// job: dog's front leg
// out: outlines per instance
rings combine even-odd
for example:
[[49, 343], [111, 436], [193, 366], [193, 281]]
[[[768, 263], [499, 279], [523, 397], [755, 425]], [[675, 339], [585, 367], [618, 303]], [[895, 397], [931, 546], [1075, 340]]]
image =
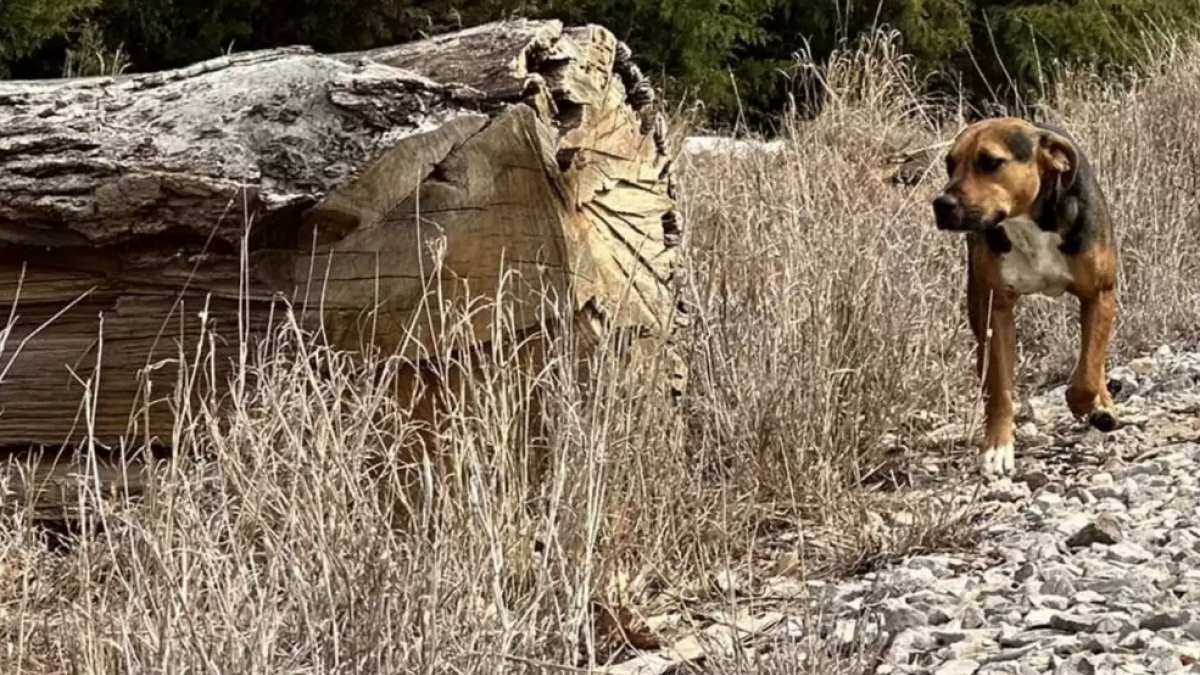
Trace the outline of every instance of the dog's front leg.
[[981, 376], [985, 406], [985, 433], [981, 461], [981, 469], [985, 476], [994, 477], [1011, 474], [1015, 468], [1013, 395], [1016, 343], [1015, 314], [1018, 297], [1014, 295], [997, 291], [991, 291], [978, 274], [978, 270], [972, 265], [969, 271], [968, 300], [969, 318], [976, 341], [976, 357], [977, 373]]
[[1066, 398], [1069, 409], [1076, 417], [1087, 417], [1092, 426], [1104, 432], [1112, 431], [1117, 425], [1116, 412], [1106, 385], [1105, 364], [1109, 344], [1113, 331], [1116, 301], [1114, 289], [1105, 289], [1090, 295], [1080, 297], [1080, 329], [1081, 337], [1079, 358], [1069, 387], [1066, 392]]

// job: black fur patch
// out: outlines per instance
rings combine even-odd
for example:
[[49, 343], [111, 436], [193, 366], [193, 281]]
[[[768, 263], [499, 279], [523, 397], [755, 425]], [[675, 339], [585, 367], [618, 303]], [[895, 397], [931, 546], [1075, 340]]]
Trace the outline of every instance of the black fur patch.
[[1038, 123], [1039, 128], [1057, 133], [1076, 146], [1077, 162], [1074, 181], [1067, 187], [1058, 182], [1044, 184], [1035, 211], [1035, 219], [1043, 230], [1059, 232], [1064, 239], [1058, 248], [1066, 255], [1075, 255], [1085, 250], [1104, 229], [1111, 227], [1106, 204], [1088, 159], [1073, 137], [1058, 126]]
[[1012, 249], [1012, 244], [1007, 235], [1006, 230], [999, 225], [986, 228], [983, 232], [984, 238], [990, 251], [999, 254], [1004, 254], [1009, 253]]
[[1028, 162], [1033, 159], [1035, 146], [1033, 141], [1027, 132], [1020, 130], [1010, 131], [1005, 140], [1005, 144], [1015, 160], [1022, 162]]

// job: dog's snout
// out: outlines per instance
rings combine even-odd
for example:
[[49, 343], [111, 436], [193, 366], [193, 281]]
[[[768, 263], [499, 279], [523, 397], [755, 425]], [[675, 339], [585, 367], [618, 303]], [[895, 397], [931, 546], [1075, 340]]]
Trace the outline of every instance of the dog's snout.
[[961, 213], [960, 205], [957, 199], [953, 195], [947, 194], [943, 194], [933, 200], [933, 208], [936, 222], [938, 229], [950, 229], [956, 227], [960, 219]]
[[958, 205], [958, 200], [952, 195], [946, 194], [942, 194], [933, 201], [933, 207], [936, 215], [941, 216], [953, 214]]

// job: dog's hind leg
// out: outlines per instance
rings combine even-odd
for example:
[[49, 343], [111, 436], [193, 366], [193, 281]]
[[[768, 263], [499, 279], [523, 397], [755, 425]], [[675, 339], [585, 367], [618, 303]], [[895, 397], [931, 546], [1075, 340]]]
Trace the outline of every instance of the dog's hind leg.
[[1079, 358], [1069, 387], [1066, 392], [1066, 398], [1069, 409], [1077, 418], [1087, 416], [1090, 424], [1101, 431], [1108, 432], [1116, 428], [1118, 422], [1113, 404], [1106, 385], [1105, 363], [1114, 325], [1116, 300], [1114, 290], [1106, 289], [1089, 296], [1080, 296], [1080, 321], [1081, 337]]

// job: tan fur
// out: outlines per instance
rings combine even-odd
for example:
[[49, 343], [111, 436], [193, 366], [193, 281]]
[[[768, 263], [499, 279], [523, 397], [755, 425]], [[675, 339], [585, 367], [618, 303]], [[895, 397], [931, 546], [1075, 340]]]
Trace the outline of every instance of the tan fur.
[[[1046, 133], [1051, 140], [1046, 148], [1037, 148], [1035, 162], [1016, 162], [1005, 140], [1005, 135], [1015, 131], [1030, 134], [1043, 133], [1029, 122], [1014, 118], [996, 118], [982, 121], [968, 127], [957, 137], [948, 155], [955, 162], [955, 171], [950, 177], [948, 189], [955, 189], [962, 201], [985, 213], [1002, 210], [1010, 217], [1030, 216], [1041, 185], [1042, 176], [1052, 171], [1069, 173], [1075, 162], [1075, 151], [1070, 142], [1056, 134]], [[981, 171], [978, 161], [982, 157], [993, 158], [1001, 163], [998, 170], [990, 172]]]
[[[1005, 473], [1012, 470], [1013, 420], [1013, 383], [1016, 351], [1015, 312], [1021, 296], [1036, 293], [1056, 295], [1066, 292], [1078, 298], [1081, 306], [1079, 359], [1065, 398], [1075, 416], [1092, 416], [1092, 423], [1099, 428], [1116, 426], [1116, 417], [1106, 385], [1105, 360], [1114, 325], [1117, 260], [1111, 232], [1106, 229], [1081, 253], [1069, 256], [1056, 249], [1062, 238], [1057, 232], [1043, 232], [1031, 221], [1043, 180], [1073, 181], [1078, 159], [1077, 150], [1068, 139], [1016, 118], [996, 118], [975, 123], [959, 133], [947, 155], [953, 167], [947, 188], [965, 207], [984, 213], [1003, 212], [1013, 250], [1002, 255], [992, 251], [981, 234], [968, 234], [968, 316], [977, 343], [976, 368], [983, 380], [985, 397], [984, 472]], [[1029, 162], [1016, 161], [1006, 140], [1015, 131], [1040, 139]], [[981, 162], [992, 164], [992, 170], [980, 170]]]

